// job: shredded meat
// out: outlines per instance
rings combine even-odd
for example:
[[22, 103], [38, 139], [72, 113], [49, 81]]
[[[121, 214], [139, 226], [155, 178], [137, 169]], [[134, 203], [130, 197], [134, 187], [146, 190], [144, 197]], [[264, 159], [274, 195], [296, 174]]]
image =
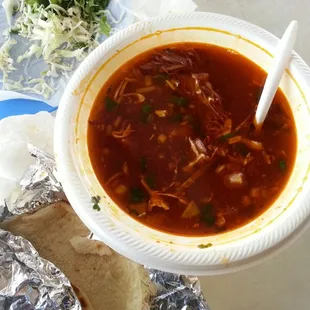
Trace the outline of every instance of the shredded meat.
[[204, 162], [209, 165], [210, 165], [216, 154], [218, 150], [218, 147], [214, 147], [210, 145], [206, 148], [202, 141], [199, 139], [191, 140], [193, 139], [189, 138], [190, 145], [192, 150], [195, 155], [195, 158], [191, 161], [184, 168], [183, 166], [183, 171], [188, 172], [190, 172], [194, 166], [195, 167], [198, 163], [202, 163]]
[[134, 103], [143, 103], [145, 100], [145, 96], [139, 93], [128, 93], [123, 95], [124, 97], [128, 97], [133, 100]]
[[[183, 171], [187, 172], [188, 171], [189, 171], [198, 163], [206, 159], [207, 157], [202, 151], [206, 152], [206, 150], [203, 144], [200, 139], [197, 139], [193, 141], [190, 137], [189, 139], [189, 142], [192, 150], [195, 156], [195, 157], [187, 166], [183, 167]], [[199, 145], [199, 149], [198, 149], [196, 140], [198, 140], [200, 141], [202, 145], [198, 144]]]
[[122, 81], [116, 90], [114, 96], [114, 100], [119, 103], [120, 103], [124, 94], [125, 89], [128, 83], [128, 82], [126, 79]]
[[148, 205], [148, 210], [151, 211], [152, 211], [153, 207], [159, 207], [165, 210], [169, 210], [169, 206], [158, 194], [154, 193], [153, 194], [150, 198]]
[[117, 172], [117, 173], [111, 176], [106, 183], [106, 185], [107, 185], [116, 179], [121, 175], [122, 175], [122, 172]]
[[128, 82], [133, 83], [139, 81], [135, 78], [129, 77], [125, 77], [125, 80]]
[[160, 196], [164, 196], [174, 198], [180, 201], [181, 203], [186, 204], [189, 202], [185, 199], [184, 199], [178, 195], [169, 193], [166, 193], [158, 192], [159, 197]]
[[151, 211], [152, 211], [153, 207], [157, 207], [156, 206], [164, 209], [165, 210], [169, 210], [169, 205], [162, 199], [158, 193], [158, 192], [151, 190], [150, 188], [145, 181], [144, 178], [141, 178], [141, 182], [144, 187], [150, 196], [150, 198], [148, 204], [148, 210]]
[[114, 138], [119, 139], [123, 139], [127, 137], [133, 132], [135, 131], [131, 129], [131, 125], [129, 123], [125, 129], [124, 129], [112, 131], [112, 133], [111, 133]]
[[239, 143], [242, 139], [242, 137], [240, 136], [236, 136], [231, 138], [228, 140], [229, 145], [230, 144], [232, 144]]
[[169, 186], [166, 187], [162, 189], [162, 192], [165, 192], [173, 186], [175, 185], [175, 182], [177, 177], [178, 171], [179, 161], [177, 161], [175, 165], [174, 171], [172, 172], [174, 172], [173, 179], [169, 185]]
[[186, 96], [192, 102], [196, 117], [199, 121], [202, 130], [206, 136], [217, 137], [223, 135], [223, 132], [227, 132], [231, 130], [231, 120], [222, 108], [222, 100], [209, 81], [209, 75], [206, 73], [194, 73], [192, 74], [178, 74], [178, 80], [179, 82], [178, 91], [182, 96]]
[[185, 182], [184, 181], [180, 187], [179, 192], [184, 190], [188, 188], [194, 184], [196, 180], [204, 174], [208, 167], [207, 165], [202, 166], [204, 167], [199, 167]]
[[232, 127], [232, 120], [233, 119], [227, 118], [224, 123], [222, 135], [225, 135], [231, 133]]
[[[172, 49], [167, 49], [155, 54], [150, 61], [140, 66], [140, 69], [146, 74], [158, 74], [159, 71], [168, 74], [169, 78], [173, 77], [173, 80], [177, 86], [177, 92], [188, 97], [195, 103], [196, 114], [199, 119], [206, 134], [216, 137], [231, 132], [232, 124], [231, 120], [222, 108], [222, 100], [217, 92], [213, 88], [209, 80], [209, 73], [192, 73], [199, 71], [199, 66], [202, 62], [198, 54], [195, 50], [179, 51]], [[169, 87], [175, 88], [175, 86], [169, 82]]]
[[[196, 74], [192, 74], [186, 79], [188, 80], [187, 85], [188, 91], [193, 94], [193, 99], [195, 102], [195, 106], [196, 114], [200, 121], [202, 128], [206, 135], [213, 137], [221, 136], [225, 132], [231, 130], [231, 120], [222, 108], [222, 100], [218, 94], [213, 88], [209, 80], [209, 75], [206, 73], [200, 73]], [[183, 84], [181, 82], [180, 86]]]
[[249, 152], [246, 157], [245, 157], [243, 162], [244, 166], [245, 166], [253, 160], [254, 158], [251, 154], [250, 152]]
[[176, 73], [182, 71], [186, 71], [188, 72], [198, 68], [194, 64], [195, 57], [194, 52], [190, 53], [189, 52], [181, 51], [176, 52], [175, 50], [171, 49], [167, 49], [155, 54], [154, 54], [151, 61], [140, 66], [140, 69], [145, 72], [150, 73], [164, 72], [169, 74], [170, 73]]
[[256, 107], [255, 107], [252, 112], [249, 113], [249, 114], [244, 121], [239, 124], [236, 128], [235, 131], [239, 131], [242, 128], [248, 126], [253, 123], [253, 120], [256, 109]]
[[267, 164], [271, 164], [274, 160], [274, 156], [268, 155], [266, 151], [264, 150], [263, 149], [262, 153], [264, 160]]
[[144, 187], [150, 196], [150, 198], [148, 204], [148, 210], [151, 211], [152, 211], [153, 207], [157, 207], [156, 206], [164, 209], [165, 210], [169, 210], [169, 206], [167, 202], [166, 203], [162, 197], [163, 196], [174, 198], [180, 201], [181, 203], [185, 204], [189, 203], [179, 195], [168, 193], [166, 193], [155, 191], [151, 189], [150, 188], [145, 181], [144, 178], [141, 178], [141, 182]]
[[229, 144], [232, 144], [241, 143], [248, 147], [249, 149], [256, 150], [263, 150], [263, 144], [260, 142], [254, 140], [246, 139], [248, 138], [243, 138], [240, 136], [237, 136], [230, 138], [228, 141]]
[[206, 159], [206, 156], [203, 154], [198, 155], [193, 161], [192, 161], [187, 165], [184, 167], [183, 166], [183, 171], [187, 172], [191, 171], [194, 166], [200, 162]]
[[[221, 99], [219, 95], [214, 90], [210, 82], [209, 81], [209, 75], [204, 73], [201, 73], [197, 74], [193, 74], [191, 75], [194, 81], [195, 88], [195, 92], [198, 96], [201, 102], [206, 106], [207, 106], [213, 115], [212, 116], [216, 119], [223, 121], [223, 125], [225, 123], [226, 119], [226, 115], [224, 111], [222, 110], [221, 105]], [[203, 115], [206, 116], [208, 115]]]

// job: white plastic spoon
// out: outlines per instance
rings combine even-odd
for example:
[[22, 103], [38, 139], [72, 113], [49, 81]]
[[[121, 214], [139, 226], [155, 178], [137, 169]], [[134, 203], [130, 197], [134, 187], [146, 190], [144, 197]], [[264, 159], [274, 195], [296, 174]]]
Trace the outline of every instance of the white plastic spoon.
[[298, 26], [298, 21], [292, 21], [287, 28], [282, 38], [277, 47], [273, 63], [269, 71], [258, 105], [255, 116], [254, 123], [257, 130], [261, 128], [266, 117], [278, 87], [283, 74], [288, 64], [291, 57], [297, 34]]

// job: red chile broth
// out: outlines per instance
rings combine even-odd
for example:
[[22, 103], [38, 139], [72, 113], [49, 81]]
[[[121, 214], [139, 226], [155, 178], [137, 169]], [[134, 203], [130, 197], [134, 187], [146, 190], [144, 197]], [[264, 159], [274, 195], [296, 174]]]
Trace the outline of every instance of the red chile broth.
[[296, 149], [296, 130], [291, 110], [283, 93], [279, 89], [260, 134], [255, 133], [253, 122], [254, 114], [266, 75], [264, 71], [248, 59], [233, 51], [216, 46], [194, 43], [182, 43], [153, 49], [137, 56], [119, 68], [105, 84], [97, 97], [89, 119], [88, 136], [88, 147], [92, 165], [99, 181], [110, 197], [126, 212], [141, 223], [158, 230], [178, 235], [193, 236], [212, 235], [235, 229], [250, 222], [264, 212], [278, 197], [288, 180], [294, 164]]

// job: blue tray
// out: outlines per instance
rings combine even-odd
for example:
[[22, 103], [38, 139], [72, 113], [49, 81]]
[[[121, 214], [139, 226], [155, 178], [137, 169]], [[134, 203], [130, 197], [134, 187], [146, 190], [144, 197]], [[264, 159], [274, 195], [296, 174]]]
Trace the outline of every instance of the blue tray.
[[49, 105], [42, 101], [27, 99], [19, 98], [17, 99], [11, 99], [0, 101], [0, 119], [2, 119], [9, 116], [27, 114], [35, 114], [41, 111], [46, 111], [51, 113], [57, 110], [57, 107], [53, 107]]

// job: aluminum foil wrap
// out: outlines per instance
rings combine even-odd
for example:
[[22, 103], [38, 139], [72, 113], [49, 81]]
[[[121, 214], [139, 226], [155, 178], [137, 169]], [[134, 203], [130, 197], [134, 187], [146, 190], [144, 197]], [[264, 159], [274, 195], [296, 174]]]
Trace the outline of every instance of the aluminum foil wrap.
[[[21, 237], [17, 237], [6, 231], [0, 229], [0, 309], [9, 310], [25, 310], [42, 309], [54, 310], [63, 309], [77, 310], [82, 308], [74, 293], [69, 281], [62, 272], [50, 262], [40, 257], [29, 241]], [[28, 145], [29, 152], [37, 159], [35, 164], [31, 165], [20, 182], [20, 187], [6, 199], [4, 206], [0, 206], [0, 221], [24, 213], [33, 212], [44, 205], [65, 199], [61, 185], [57, 178], [57, 173], [54, 159], [48, 154], [32, 145]], [[156, 287], [156, 291], [150, 299], [146, 309], [155, 310], [210, 310], [201, 292], [198, 277], [173, 274], [153, 269], [147, 269], [154, 287]], [[123, 309], [127, 310], [139, 310], [137, 309]]]
[[50, 155], [34, 146], [28, 143], [28, 149], [31, 155], [36, 158], [36, 163], [28, 168], [20, 182], [20, 186], [5, 200], [5, 206], [0, 207], [0, 211], [3, 217], [7, 217], [9, 213], [16, 215], [34, 211], [43, 205], [49, 204], [60, 200], [64, 200], [65, 198], [61, 185], [57, 178], [57, 174], [55, 161]]
[[40, 257], [30, 242], [22, 238], [0, 229], [0, 309], [7, 310], [28, 310], [37, 309], [56, 310], [60, 309], [81, 310], [81, 306], [74, 293], [70, 283], [63, 273], [50, 262]]
[[187, 276], [169, 273], [153, 269], [148, 269], [150, 276], [151, 281], [155, 284], [157, 290], [156, 294], [152, 299], [150, 305], [150, 310], [210, 310], [201, 292], [199, 279], [194, 276]]

